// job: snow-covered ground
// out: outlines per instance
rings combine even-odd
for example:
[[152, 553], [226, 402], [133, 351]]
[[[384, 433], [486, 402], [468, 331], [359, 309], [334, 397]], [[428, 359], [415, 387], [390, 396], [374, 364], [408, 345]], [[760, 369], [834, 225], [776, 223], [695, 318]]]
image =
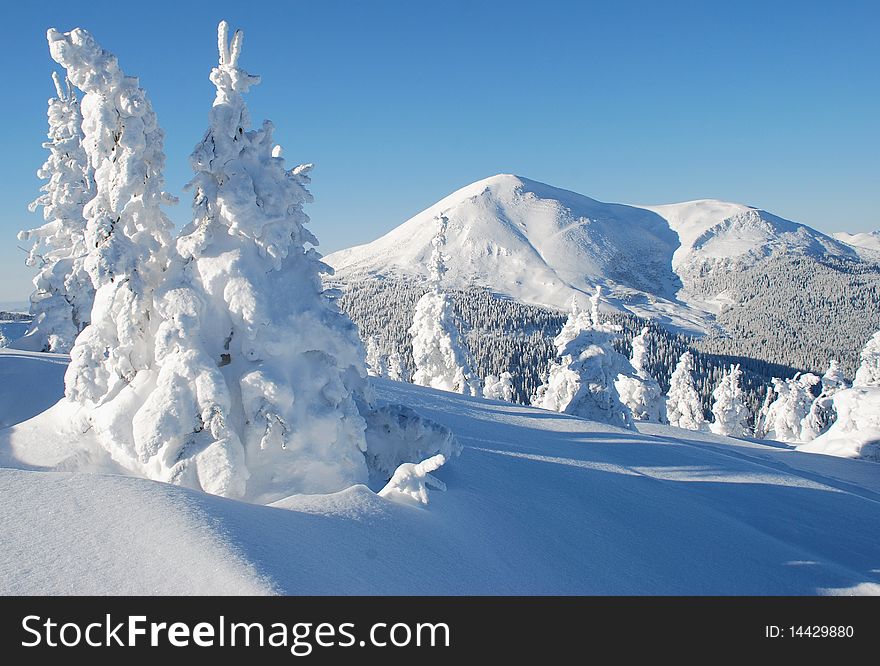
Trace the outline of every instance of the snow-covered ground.
[[[0, 431], [0, 594], [196, 594], [277, 593], [300, 594], [763, 594], [880, 593], [880, 467], [873, 463], [796, 452], [791, 449], [648, 424], [637, 433], [517, 405], [472, 398], [396, 382], [374, 380], [379, 399], [405, 404], [451, 428], [465, 447], [461, 457], [434, 473], [449, 489], [432, 493], [426, 508], [392, 502], [361, 485], [326, 496], [294, 496], [264, 507], [122, 475], [81, 437], [83, 449], [71, 456], [64, 439], [34, 441], [28, 424]], [[0, 422], [9, 422], [28, 398], [9, 403], [10, 389], [63, 371], [63, 356], [7, 354], [0, 356], [4, 390]], [[59, 432], [77, 422], [70, 410], [56, 408], [38, 419], [53, 420]], [[60, 397], [60, 381], [29, 393], [42, 404]]]
[[11, 349], [0, 349], [0, 428], [31, 418], [53, 405], [64, 392], [64, 375], [69, 359], [66, 355], [60, 355], [18, 351]]

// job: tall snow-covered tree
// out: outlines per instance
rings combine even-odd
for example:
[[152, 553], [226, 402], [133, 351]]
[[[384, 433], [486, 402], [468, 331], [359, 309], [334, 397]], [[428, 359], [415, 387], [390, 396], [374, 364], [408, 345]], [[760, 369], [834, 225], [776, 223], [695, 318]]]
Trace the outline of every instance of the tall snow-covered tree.
[[657, 380], [651, 375], [646, 366], [647, 350], [651, 336], [650, 328], [646, 326], [632, 340], [632, 354], [630, 360], [634, 373], [633, 375], [620, 375], [616, 381], [615, 385], [622, 402], [629, 408], [635, 420], [663, 423], [667, 420], [664, 396]]
[[848, 383], [837, 360], [831, 359], [828, 368], [821, 378], [822, 392], [812, 403], [809, 414], [803, 424], [802, 433], [803, 441], [809, 441], [826, 432], [836, 418], [836, 413], [834, 408], [833, 397], [836, 393], [848, 387]]
[[749, 411], [743, 400], [743, 394], [740, 381], [742, 373], [739, 365], [731, 365], [729, 371], [725, 372], [719, 384], [712, 393], [714, 401], [712, 408], [714, 420], [710, 425], [710, 430], [716, 434], [733, 437], [745, 437], [749, 430], [748, 425]]
[[84, 259], [88, 252], [85, 239], [86, 225], [83, 208], [94, 193], [93, 175], [83, 144], [82, 115], [79, 103], [68, 79], [63, 83], [53, 71], [56, 96], [48, 101], [48, 140], [42, 144], [49, 152], [49, 156], [37, 173], [38, 177], [47, 181], [41, 189], [43, 194], [28, 206], [32, 212], [41, 206], [45, 223], [41, 227], [18, 233], [19, 240], [33, 240], [26, 262], [27, 266], [39, 268], [34, 280], [35, 289], [30, 298], [30, 311], [34, 321], [24, 336], [16, 341], [16, 347], [29, 350], [68, 353], [77, 336], [89, 322], [95, 293], [89, 273], [85, 270]]
[[680, 357], [675, 369], [670, 378], [670, 387], [667, 395], [666, 408], [669, 425], [690, 430], [702, 430], [705, 426], [705, 420], [702, 409], [701, 401], [693, 378], [694, 364], [693, 354], [686, 352]]
[[[82, 263], [96, 289], [90, 325], [77, 337], [65, 379], [66, 397], [89, 407], [106, 406], [118, 398], [124, 402], [138, 399], [119, 395], [141, 371], [152, 367], [152, 337], [159, 319], [153, 308], [153, 293], [167, 269], [171, 224], [160, 207], [174, 200], [163, 191], [163, 135], [150, 102], [136, 78], [124, 75], [115, 56], [101, 48], [88, 32], [79, 28], [64, 34], [50, 28], [47, 35], [52, 58], [66, 69], [68, 79], [85, 94], [81, 104], [83, 119], [83, 144], [94, 172], [94, 196], [82, 209], [86, 224], [85, 238], [88, 251]], [[92, 422], [97, 434], [111, 443], [130, 420], [121, 416], [129, 407], [105, 409], [103, 417]]]
[[511, 372], [503, 371], [500, 376], [492, 375], [488, 375], [484, 380], [484, 386], [483, 393], [484, 397], [491, 399], [509, 402], [513, 402], [515, 393]]
[[239, 67], [243, 35], [239, 30], [229, 43], [227, 23], [219, 24], [219, 62], [209, 75], [217, 90], [206, 134], [191, 155], [194, 218], [177, 239], [178, 258], [157, 301], [163, 320], [155, 341], [159, 371], [155, 386], [135, 418], [135, 449], [154, 475], [221, 494], [265, 502], [294, 493], [332, 492], [367, 480], [365, 422], [358, 407], [369, 404], [363, 348], [354, 325], [323, 292], [319, 274], [330, 271], [314, 247], [318, 242], [305, 226], [310, 221], [302, 206], [313, 199], [307, 189], [309, 165], [286, 170], [280, 149], [273, 141], [273, 125], [267, 121], [258, 129], [252, 129], [243, 94], [260, 80]]
[[532, 399], [533, 406], [583, 417], [588, 419], [633, 429], [634, 425], [629, 408], [621, 402], [615, 383], [619, 375], [633, 375], [634, 371], [628, 359], [615, 350], [613, 344], [623, 330], [620, 326], [601, 321], [600, 311], [601, 287], [597, 286], [595, 294], [591, 298], [591, 312], [583, 312], [573, 298], [569, 317], [554, 340], [558, 357], [551, 363], [545, 383], [538, 388]]
[[861, 364], [856, 373], [856, 379], [851, 388], [842, 388], [834, 392], [831, 398], [836, 419], [825, 432], [811, 441], [799, 446], [797, 450], [855, 458], [863, 458], [880, 462], [880, 332], [876, 332], [868, 341], [861, 354]]
[[812, 387], [819, 383], [819, 377], [811, 373], [799, 374], [790, 379], [772, 378], [773, 391], [776, 395], [775, 400], [770, 404], [763, 421], [764, 437], [775, 441], [795, 443], [805, 441], [803, 432], [803, 424], [809, 413], [813, 402]]
[[432, 240], [433, 247], [430, 262], [430, 288], [417, 302], [409, 334], [411, 338], [415, 370], [412, 380], [415, 384], [457, 393], [473, 395], [480, 395], [480, 382], [472, 369], [473, 365], [468, 351], [459, 334], [451, 301], [442, 288], [442, 278], [446, 270], [444, 252], [448, 219], [442, 215], [438, 218], [438, 231]]

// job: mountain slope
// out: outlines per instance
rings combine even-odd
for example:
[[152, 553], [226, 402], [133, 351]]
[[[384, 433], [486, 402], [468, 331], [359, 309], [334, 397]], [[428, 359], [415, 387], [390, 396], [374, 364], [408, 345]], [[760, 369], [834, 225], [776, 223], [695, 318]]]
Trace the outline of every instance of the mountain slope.
[[850, 234], [845, 232], [838, 232], [831, 235], [838, 240], [854, 247], [863, 255], [867, 254], [867, 258], [874, 261], [880, 260], [880, 231], [873, 231], [854, 234]]
[[[58, 456], [64, 437], [55, 443], [28, 441], [28, 427], [0, 430], [0, 504], [4, 538], [0, 540], [0, 594], [224, 594], [247, 593], [330, 594], [759, 594], [880, 593], [875, 536], [880, 528], [880, 477], [873, 463], [822, 456], [657, 426], [642, 435], [558, 414], [381, 380], [374, 383], [380, 399], [408, 405], [451, 428], [466, 447], [461, 457], [435, 473], [449, 486], [447, 492], [432, 492], [427, 508], [393, 503], [360, 486], [327, 496], [293, 496], [267, 508], [134, 478], [108, 475], [97, 455]], [[44, 439], [52, 412], [40, 417]], [[86, 457], [97, 473], [81, 472]], [[65, 424], [62, 414], [55, 424], [59, 435]]]
[[451, 287], [480, 286], [527, 303], [565, 309], [573, 294], [591, 293], [596, 283], [606, 286], [613, 305], [639, 315], [657, 319], [671, 326], [700, 331], [711, 330], [711, 315], [720, 309], [714, 298], [693, 298], [688, 289], [688, 280], [716, 269], [747, 268], [767, 258], [782, 256], [832, 257], [859, 260], [856, 249], [810, 228], [748, 206], [709, 200], [659, 206], [633, 206], [603, 203], [585, 196], [513, 175], [497, 175], [462, 188], [371, 243], [329, 254], [324, 260], [337, 270], [337, 280], [344, 282], [379, 276], [392, 279], [420, 279], [426, 277], [431, 238], [436, 230], [436, 215], [449, 217], [447, 281]]
[[436, 216], [443, 214], [449, 218], [446, 253], [449, 257], [447, 277], [452, 285], [480, 284], [526, 301], [564, 305], [570, 298], [572, 289], [591, 292], [595, 282], [613, 283], [671, 298], [680, 286], [671, 268], [671, 258], [678, 241], [661, 217], [646, 210], [615, 204], [606, 204], [578, 194], [511, 175], [498, 175], [466, 186], [433, 205], [374, 242], [328, 255], [324, 260], [341, 272], [410, 277], [425, 276], [431, 238], [436, 232]]

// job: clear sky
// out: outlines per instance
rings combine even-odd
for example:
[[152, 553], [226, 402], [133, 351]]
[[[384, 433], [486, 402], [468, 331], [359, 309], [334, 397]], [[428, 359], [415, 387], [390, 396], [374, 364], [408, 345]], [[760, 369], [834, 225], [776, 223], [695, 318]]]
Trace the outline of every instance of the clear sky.
[[603, 200], [630, 203], [662, 203], [715, 197], [750, 204], [828, 232], [880, 229], [880, 3], [873, 0], [718, 2], [695, 1], [429, 1], [176, 2], [45, 1], [5, 5], [2, 46], [4, 153], [0, 168], [0, 302], [23, 300], [32, 289], [15, 233], [40, 221], [25, 208], [41, 186], [34, 172], [44, 159], [45, 112], [53, 66], [45, 42], [46, 28], [86, 27], [148, 91], [167, 136], [167, 189], [182, 199], [168, 214], [179, 224], [190, 216], [188, 155], [205, 130], [214, 89], [206, 77], [216, 60], [216, 24], [222, 17], [246, 31], [241, 65], [264, 79], [248, 96], [254, 121], [272, 118], [289, 162], [314, 162], [312, 225], [324, 252], [371, 240], [462, 185], [496, 173], [515, 173]]

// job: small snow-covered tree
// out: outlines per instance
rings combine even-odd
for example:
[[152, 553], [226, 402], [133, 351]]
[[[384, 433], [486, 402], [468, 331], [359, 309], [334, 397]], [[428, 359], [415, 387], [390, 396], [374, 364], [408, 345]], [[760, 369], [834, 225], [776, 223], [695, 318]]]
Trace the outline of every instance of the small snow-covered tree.
[[813, 401], [812, 388], [821, 380], [815, 375], [810, 373], [800, 374], [791, 379], [772, 378], [773, 391], [776, 395], [776, 399], [770, 404], [763, 422], [764, 437], [775, 441], [796, 443], [804, 441], [802, 430], [802, 425], [809, 413]]
[[667, 396], [666, 407], [669, 424], [676, 427], [691, 430], [702, 430], [705, 426], [705, 420], [702, 409], [701, 401], [693, 378], [694, 364], [693, 354], [686, 352], [680, 357], [675, 369], [670, 378], [670, 387]]
[[94, 193], [93, 176], [83, 144], [82, 115], [79, 103], [68, 79], [63, 85], [56, 72], [52, 74], [57, 96], [48, 101], [48, 141], [42, 145], [49, 151], [49, 156], [36, 175], [47, 181], [40, 190], [44, 193], [28, 206], [32, 212], [41, 206], [45, 223], [40, 227], [18, 233], [19, 241], [33, 241], [25, 264], [39, 270], [33, 281], [35, 289], [30, 298], [30, 312], [34, 320], [25, 335], [17, 341], [16, 347], [30, 350], [66, 353], [72, 348], [75, 338], [89, 322], [95, 293], [91, 278], [85, 269], [84, 258], [88, 252], [85, 239], [86, 223], [83, 212], [84, 206]]
[[[66, 69], [68, 79], [85, 94], [81, 104], [83, 119], [83, 145], [95, 175], [94, 197], [84, 206], [83, 215], [86, 220], [85, 240], [88, 251], [82, 263], [96, 289], [90, 325], [77, 337], [65, 377], [65, 393], [69, 399], [91, 407], [111, 403], [140, 371], [152, 367], [152, 337], [159, 318], [153, 308], [153, 293], [167, 269], [171, 225], [160, 205], [174, 201], [162, 190], [164, 161], [163, 136], [150, 102], [135, 77], [125, 76], [115, 56], [101, 48], [88, 32], [79, 28], [64, 34], [50, 28], [47, 35], [52, 58]], [[106, 409], [101, 420], [108, 427], [95, 429], [111, 446], [114, 439], [130, 425], [130, 418], [123, 416], [129, 407]]]
[[628, 359], [614, 349], [613, 342], [620, 335], [622, 327], [601, 321], [599, 308], [602, 288], [597, 286], [595, 294], [591, 298], [591, 309], [589, 313], [580, 310], [575, 299], [566, 322], [554, 341], [557, 351], [557, 359], [551, 363], [546, 380], [531, 399], [533, 406], [583, 417], [592, 420], [633, 429], [634, 425], [629, 408], [621, 402], [614, 383], [619, 375], [633, 375], [634, 371]]
[[483, 396], [487, 398], [509, 402], [514, 402], [515, 391], [511, 373], [504, 371], [500, 376], [492, 375], [488, 375], [484, 380]]
[[367, 371], [370, 376], [374, 376], [383, 377], [388, 375], [388, 354], [383, 351], [379, 337], [375, 335], [367, 337], [366, 344], [366, 363]]
[[217, 90], [205, 136], [191, 154], [194, 221], [183, 229], [176, 245], [179, 255], [157, 300], [163, 321], [155, 341], [159, 374], [135, 421], [135, 452], [151, 475], [221, 494], [265, 502], [294, 493], [332, 492], [367, 480], [365, 422], [358, 407], [369, 407], [363, 349], [355, 328], [323, 291], [319, 274], [330, 271], [314, 248], [318, 241], [304, 226], [310, 221], [302, 206], [313, 199], [307, 189], [309, 165], [286, 170], [280, 149], [273, 141], [273, 125], [267, 121], [258, 129], [252, 129], [243, 94], [260, 80], [239, 67], [243, 36], [239, 30], [229, 43], [227, 23], [222, 22], [218, 29], [219, 63], [209, 75]]
[[876, 386], [880, 385], [880, 331], [877, 331], [867, 342], [860, 355], [861, 363], [854, 378], [853, 387], [857, 387]]
[[650, 342], [650, 329], [646, 326], [632, 340], [632, 354], [630, 360], [634, 373], [633, 375], [620, 375], [616, 381], [615, 385], [621, 400], [630, 410], [635, 420], [662, 423], [667, 421], [665, 400], [659, 384], [646, 368], [647, 347]]
[[834, 408], [833, 397], [836, 393], [848, 387], [848, 383], [837, 360], [831, 359], [828, 368], [821, 378], [822, 391], [812, 404], [808, 415], [803, 424], [802, 433], [803, 441], [809, 441], [827, 431], [836, 418], [836, 413]]
[[439, 230], [432, 240], [433, 249], [430, 261], [430, 288], [419, 300], [416, 305], [412, 324], [408, 332], [411, 337], [415, 371], [412, 383], [452, 392], [473, 395], [480, 395], [480, 383], [473, 371], [470, 355], [459, 334], [451, 301], [441, 287], [442, 276], [446, 271], [444, 252], [448, 219], [441, 215], [438, 219]]
[[410, 381], [411, 374], [407, 366], [404, 356], [398, 350], [393, 350], [388, 354], [387, 362], [388, 378], [395, 381], [408, 382]]
[[771, 406], [775, 399], [776, 395], [772, 382], [767, 388], [763, 402], [755, 417], [753, 432], [754, 436], [759, 439], [763, 439], [767, 437], [768, 423], [768, 418]]
[[743, 394], [740, 382], [742, 371], [738, 365], [731, 365], [729, 371], [725, 372], [719, 384], [713, 391], [714, 402], [712, 408], [714, 420], [710, 425], [710, 430], [716, 434], [732, 437], [745, 437], [748, 431], [749, 410], [743, 401]]
[[[799, 446], [797, 450], [855, 458], [864, 458], [880, 462], [880, 332], [876, 332], [867, 343], [861, 354], [862, 362], [856, 373], [856, 378], [851, 388], [841, 388], [835, 391], [831, 398], [836, 419], [826, 431], [811, 441]], [[836, 372], [835, 381], [839, 381], [839, 376]]]

